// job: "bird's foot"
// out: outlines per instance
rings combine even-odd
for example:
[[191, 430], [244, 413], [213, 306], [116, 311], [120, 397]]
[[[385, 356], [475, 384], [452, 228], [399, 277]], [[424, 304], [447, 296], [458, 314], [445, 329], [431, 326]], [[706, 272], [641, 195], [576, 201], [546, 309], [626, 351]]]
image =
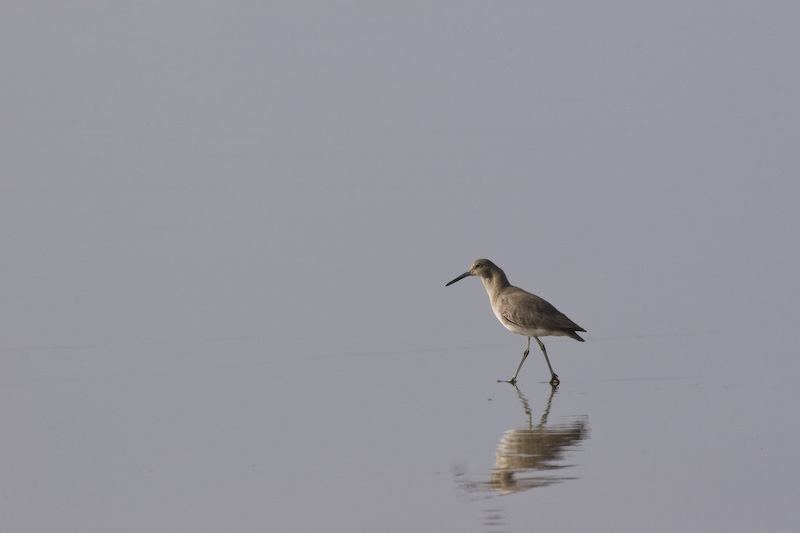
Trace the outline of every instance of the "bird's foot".
[[516, 378], [513, 378], [509, 380], [500, 380], [496, 381], [499, 383], [502, 382], [511, 384], [512, 385], [516, 385]]
[[551, 386], [555, 387], [559, 385], [560, 382], [558, 376], [555, 374], [553, 374], [550, 382]]

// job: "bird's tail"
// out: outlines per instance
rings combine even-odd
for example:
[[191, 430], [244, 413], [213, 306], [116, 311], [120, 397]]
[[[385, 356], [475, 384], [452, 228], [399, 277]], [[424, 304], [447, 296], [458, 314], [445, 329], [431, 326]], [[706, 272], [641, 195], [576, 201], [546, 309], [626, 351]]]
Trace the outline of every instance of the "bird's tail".
[[581, 342], [585, 342], [585, 340], [581, 337], [573, 330], [563, 330], [565, 335], [571, 338]]

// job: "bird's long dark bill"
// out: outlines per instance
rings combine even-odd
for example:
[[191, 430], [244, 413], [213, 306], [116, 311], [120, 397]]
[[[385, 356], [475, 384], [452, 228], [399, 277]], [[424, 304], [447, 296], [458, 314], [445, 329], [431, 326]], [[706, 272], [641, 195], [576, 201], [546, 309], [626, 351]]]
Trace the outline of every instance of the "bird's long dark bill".
[[454, 279], [445, 285], [448, 286], [466, 277], [470, 276], [470, 272], [468, 271]]

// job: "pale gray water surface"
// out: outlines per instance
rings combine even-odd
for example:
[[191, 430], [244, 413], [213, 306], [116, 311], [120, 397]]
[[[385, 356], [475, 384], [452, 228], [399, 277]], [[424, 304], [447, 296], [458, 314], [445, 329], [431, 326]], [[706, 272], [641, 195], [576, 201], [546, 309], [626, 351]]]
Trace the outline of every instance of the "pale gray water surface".
[[[9, 3], [0, 19], [0, 47], [4, 76], [0, 106], [0, 284], [0, 530], [12, 532], [429, 531], [793, 531], [800, 521], [797, 494], [798, 321], [800, 111], [796, 4], [739, 1], [720, 4], [561, 3], [553, 6], [497, 2], [365, 4], [350, 2], [257, 5], [241, 2], [162, 6], [138, 4]], [[553, 392], [543, 357], [534, 349], [519, 374], [518, 390], [505, 383], [522, 357], [526, 338], [508, 333], [493, 316], [484, 289], [475, 278], [443, 286], [476, 257], [490, 257], [505, 269], [511, 283], [539, 295], [587, 329], [586, 342], [543, 338], [562, 385]]]

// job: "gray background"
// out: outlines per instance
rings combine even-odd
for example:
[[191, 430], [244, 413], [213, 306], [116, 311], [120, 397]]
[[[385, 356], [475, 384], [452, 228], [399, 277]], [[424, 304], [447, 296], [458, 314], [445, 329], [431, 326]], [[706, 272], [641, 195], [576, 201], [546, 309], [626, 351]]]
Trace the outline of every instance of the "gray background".
[[[800, 9], [795, 2], [350, 2], [5, 2], [0, 19], [0, 285], [0, 528], [4, 531], [525, 531], [537, 528], [566, 531], [790, 531], [798, 524], [797, 359], [800, 94]], [[513, 374], [526, 342], [497, 324], [477, 279], [443, 287], [478, 257], [489, 257], [505, 270], [511, 282], [546, 298], [587, 330], [586, 343], [543, 338], [562, 385], [552, 394], [542, 356], [536, 348], [520, 373], [519, 392], [497, 381]], [[513, 431], [578, 426], [585, 431], [542, 465], [518, 469], [504, 486], [495, 482], [503, 449]]]

